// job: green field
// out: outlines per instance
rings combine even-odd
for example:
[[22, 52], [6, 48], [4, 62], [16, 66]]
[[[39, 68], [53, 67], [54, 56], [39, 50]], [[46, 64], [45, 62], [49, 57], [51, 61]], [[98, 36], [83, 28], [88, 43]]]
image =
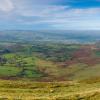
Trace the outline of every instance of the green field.
[[[99, 55], [100, 51], [98, 50], [99, 48], [93, 45], [89, 45], [73, 44], [69, 44], [51, 43], [45, 43], [27, 44], [9, 43], [3, 43], [5, 44], [0, 44], [0, 77], [3, 78], [3, 77], [6, 78], [28, 78], [32, 80], [48, 81], [52, 81], [59, 80], [64, 81], [68, 80], [73, 81], [75, 78], [75, 80], [79, 80], [87, 78], [95, 77], [100, 76], [98, 70], [99, 70], [100, 62]], [[97, 49], [92, 49], [92, 48], [96, 48]]]
[[99, 100], [100, 98], [100, 49], [97, 45], [91, 44], [70, 44], [50, 43], [44, 43], [30, 44], [6, 43], [2, 44], [1, 42], [0, 47], [0, 100]]

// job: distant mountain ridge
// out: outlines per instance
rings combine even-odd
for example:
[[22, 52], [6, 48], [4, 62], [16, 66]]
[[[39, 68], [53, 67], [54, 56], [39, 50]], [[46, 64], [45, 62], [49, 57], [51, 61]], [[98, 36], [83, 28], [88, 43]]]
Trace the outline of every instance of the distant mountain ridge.
[[100, 31], [60, 31], [62, 30], [58, 31], [49, 31], [51, 30], [45, 31], [21, 31], [23, 30], [16, 31], [8, 30], [10, 31], [5, 30], [7, 31], [0, 31], [0, 41], [4, 41], [19, 42], [26, 42], [41, 41], [45, 41], [60, 42], [75, 43], [86, 43], [95, 42], [100, 40]]

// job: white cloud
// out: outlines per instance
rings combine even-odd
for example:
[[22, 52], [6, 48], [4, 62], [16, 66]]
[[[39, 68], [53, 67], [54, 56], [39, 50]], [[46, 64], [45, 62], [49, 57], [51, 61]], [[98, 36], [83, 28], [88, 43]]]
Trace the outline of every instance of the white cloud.
[[[61, 21], [66, 23], [68, 21], [73, 21], [77, 22], [76, 21], [88, 20], [92, 19], [90, 20], [96, 20], [94, 19], [100, 15], [100, 8], [95, 8], [79, 9], [74, 9], [67, 6], [46, 6], [44, 7], [39, 7], [39, 8], [37, 7], [34, 9], [22, 11], [20, 9], [20, 15], [26, 17], [26, 19], [30, 19], [31, 16], [31, 20], [29, 20], [30, 23], [34, 22], [37, 23], [35, 22], [40, 23], [38, 22], [45, 23], [50, 23], [54, 22], [61, 23]], [[34, 21], [34, 17], [36, 18], [37, 16], [37, 20]], [[33, 20], [32, 22], [32, 18], [33, 16]], [[24, 21], [26, 20], [24, 19], [23, 19]]]
[[0, 0], [0, 11], [5, 12], [9, 12], [13, 10], [14, 9], [13, 2], [12, 4], [11, 0]]
[[[75, 27], [85, 27], [91, 26], [89, 27], [97, 26], [95, 27], [100, 26], [98, 23], [100, 22], [99, 20], [100, 12], [100, 7], [96, 8], [72, 8], [71, 6], [67, 5], [57, 5], [53, 4], [53, 6], [51, 3], [58, 0], [44, 0], [40, 2], [40, 0], [0, 0], [0, 15], [1, 13], [0, 20], [5, 20], [5, 18], [10, 22], [10, 21], [14, 22], [18, 24], [28, 25], [45, 24], [49, 25], [55, 28], [55, 27], [59, 27], [63, 28], [68, 27], [66, 28]], [[2, 12], [7, 12], [5, 13], [4, 13], [5, 17], [4, 18], [3, 14]], [[95, 22], [95, 24], [93, 25], [91, 24]], [[2, 19], [1, 18], [2, 15], [3, 16]], [[60, 1], [62, 0], [59, 0]], [[8, 15], [10, 16], [7, 16]]]
[[[70, 8], [65, 7], [61, 7], [57, 6], [55, 11], [54, 9], [53, 11], [53, 7], [52, 9], [45, 9], [45, 7], [41, 9], [39, 13], [35, 13], [39, 11], [36, 8], [36, 12], [32, 12], [30, 14], [32, 15], [27, 16], [27, 15], [23, 17], [26, 17], [26, 19], [22, 19], [22, 21], [21, 22], [28, 25], [45, 24], [55, 28], [64, 29], [79, 29], [77, 28], [84, 29], [100, 29], [100, 23], [99, 19], [100, 13], [100, 8], [94, 8], [78, 9], [79, 8], [74, 9], [69, 7]], [[34, 18], [35, 16], [36, 18], [35, 20]], [[31, 16], [31, 21], [30, 19]], [[27, 12], [26, 14], [28, 14]], [[33, 17], [33, 20], [32, 18]]]
[[[49, 17], [50, 15], [50, 18], [52, 14], [53, 15], [57, 13], [62, 12], [69, 7], [67, 6], [61, 6], [51, 5], [53, 6], [49, 5], [45, 5], [47, 6], [35, 6], [32, 8], [27, 8], [29, 9], [24, 8], [24, 9], [17, 10], [17, 14], [18, 13], [23, 16], [27, 17], [31, 16], [32, 18], [32, 16], [43, 17]], [[53, 16], [52, 15], [52, 17], [53, 17]]]

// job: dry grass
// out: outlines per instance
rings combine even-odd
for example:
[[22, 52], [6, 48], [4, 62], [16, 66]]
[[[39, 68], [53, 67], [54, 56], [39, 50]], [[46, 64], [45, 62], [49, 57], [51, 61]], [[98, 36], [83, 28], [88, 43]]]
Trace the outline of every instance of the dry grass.
[[18, 81], [2, 80], [0, 80], [0, 100], [100, 100], [100, 86], [99, 82], [97, 83], [88, 84], [84, 83], [72, 82], [32, 82], [27, 80], [21, 81], [16, 80]]

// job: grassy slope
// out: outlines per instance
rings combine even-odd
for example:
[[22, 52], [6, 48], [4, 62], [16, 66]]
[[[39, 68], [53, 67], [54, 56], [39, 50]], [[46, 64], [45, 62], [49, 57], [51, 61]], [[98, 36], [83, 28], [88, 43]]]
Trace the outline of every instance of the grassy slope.
[[[0, 76], [5, 76], [5, 77], [9, 76], [13, 76], [20, 75], [20, 71], [21, 73], [23, 69], [23, 66], [19, 67], [20, 66], [16, 66], [20, 61], [22, 65], [23, 61], [25, 63], [24, 70], [25, 71], [21, 74], [23, 77], [22, 79], [25, 81], [21, 81], [15, 80], [17, 81], [5, 80], [0, 80], [0, 96], [1, 100], [7, 99], [8, 98], [10, 100], [16, 99], [31, 100], [38, 99], [42, 100], [55, 99], [60, 100], [58, 99], [67, 100], [81, 100], [79, 99], [86, 100], [99, 100], [100, 98], [100, 64], [89, 66], [85, 64], [80, 63], [68, 66], [60, 66], [59, 63], [56, 63], [36, 57], [33, 53], [32, 56], [27, 55], [23, 53], [17, 54], [18, 55], [11, 53], [10, 54], [6, 54], [3, 56], [9, 60], [7, 61], [12, 63], [6, 63], [6, 64], [2, 66], [1, 64], [0, 69]], [[49, 80], [50, 77], [55, 78], [52, 80], [56, 80], [57, 78], [61, 79], [63, 78], [66, 80], [75, 80], [70, 82], [51, 82], [53, 83], [48, 82], [40, 83], [34, 82], [34, 83], [28, 80], [27, 78], [34, 79], [42, 79], [44, 74], [48, 76], [46, 76]], [[96, 51], [96, 55], [100, 57], [98, 53]], [[74, 82], [74, 81], [80, 81], [82, 83]], [[14, 60], [14, 64], [13, 62]]]
[[[81, 100], [79, 99], [86, 100], [99, 100], [100, 96], [100, 82], [89, 84], [85, 83], [71, 82], [53, 82], [49, 83], [51, 82], [46, 83], [42, 82], [41, 83], [37, 82], [23, 81], [17, 81], [0, 80], [0, 99], [3, 100], [7, 100], [5, 99], [10, 100], [52, 100], [50, 99], [55, 100]], [[85, 85], [85, 89], [84, 87]]]
[[100, 77], [100, 71], [99, 73], [100, 68], [100, 64], [95, 65], [93, 66], [89, 66], [85, 64], [83, 64], [81, 63], [68, 66], [63, 67], [58, 64], [59, 63], [54, 63], [50, 61], [48, 61], [41, 59], [37, 58], [33, 56], [32, 57], [30, 56], [21, 55], [19, 58], [18, 54], [16, 57], [16, 54], [4, 54], [5, 58], [9, 59], [10, 62], [13, 62], [13, 59], [16, 58], [16, 61], [15, 60], [14, 64], [10, 64], [10, 63], [3, 65], [5, 66], [0, 66], [0, 76], [15, 76], [20, 74], [23, 68], [23, 67], [16, 67], [16, 62], [19, 62], [22, 60], [22, 62], [25, 62], [24, 66], [24, 72], [22, 76], [27, 78], [31, 77], [29, 78], [43, 78], [41, 77], [45, 74], [46, 76], [44, 77], [50, 78], [50, 77], [54, 78], [58, 78], [59, 79], [63, 77], [64, 80], [80, 80], [87, 79], [93, 77]]
[[44, 69], [42, 70], [46, 73], [48, 73], [48, 75], [52, 75], [52, 77], [56, 77], [61, 78], [62, 76], [65, 80], [69, 79], [67, 80], [81, 80], [88, 79], [94, 77], [100, 77], [100, 64], [95, 65], [93, 66], [89, 66], [85, 64], [79, 63], [80, 64], [75, 64], [68, 67], [63, 67], [65, 68], [58, 66], [60, 65], [54, 65], [56, 64], [48, 61], [41, 60], [37, 60], [36, 64], [37, 66], [41, 65], [40, 68], [41, 70]]
[[18, 72], [19, 73], [21, 70], [22, 69], [15, 67], [10, 67], [2, 66], [4, 67], [0, 66], [0, 76], [16, 76]]

